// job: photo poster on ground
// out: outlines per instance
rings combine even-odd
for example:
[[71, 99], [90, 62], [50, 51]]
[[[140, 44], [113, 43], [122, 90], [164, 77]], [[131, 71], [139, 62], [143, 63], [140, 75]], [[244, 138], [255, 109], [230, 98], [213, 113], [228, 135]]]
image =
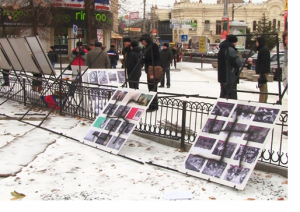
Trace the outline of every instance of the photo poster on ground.
[[135, 90], [127, 88], [118, 88], [113, 94], [109, 101], [95, 120], [84, 137], [83, 142], [88, 145], [110, 152], [117, 155], [119, 151], [125, 143], [128, 138], [151, 103], [157, 92], [144, 92], [140, 90]]
[[[275, 105], [235, 100], [218, 99], [207, 119], [206, 123], [199, 133], [184, 162], [178, 171], [194, 176], [241, 190], [244, 190], [252, 172], [263, 150], [266, 143], [271, 136], [272, 131], [277, 120], [281, 113], [281, 105]], [[227, 146], [224, 144], [229, 135]], [[220, 161], [223, 152], [224, 159]]]

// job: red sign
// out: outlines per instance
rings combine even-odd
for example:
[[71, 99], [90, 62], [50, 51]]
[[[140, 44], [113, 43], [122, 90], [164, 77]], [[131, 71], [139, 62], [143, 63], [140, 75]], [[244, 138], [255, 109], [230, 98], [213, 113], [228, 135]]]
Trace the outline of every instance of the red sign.
[[129, 14], [129, 19], [139, 19], [139, 12], [132, 12], [130, 13]]
[[155, 29], [154, 28], [152, 33], [155, 35], [157, 34], [157, 30]]

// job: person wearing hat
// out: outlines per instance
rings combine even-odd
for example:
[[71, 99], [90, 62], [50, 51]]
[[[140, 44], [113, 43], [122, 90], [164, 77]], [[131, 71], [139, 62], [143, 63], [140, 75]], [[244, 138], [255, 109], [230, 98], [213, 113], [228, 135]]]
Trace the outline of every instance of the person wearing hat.
[[95, 48], [87, 53], [86, 60], [86, 65], [90, 68], [100, 68], [109, 69], [111, 68], [110, 64], [110, 60], [107, 52], [104, 51], [104, 49], [102, 49], [102, 43], [100, 42], [96, 42], [95, 44]]
[[86, 55], [88, 52], [84, 47], [82, 43], [83, 42], [78, 41], [76, 44], [76, 48], [74, 48], [71, 52], [70, 56], [73, 60], [71, 64], [72, 65], [83, 66], [85, 65]]
[[170, 65], [172, 61], [173, 57], [173, 54], [170, 48], [168, 43], [164, 43], [162, 46], [162, 49], [160, 53], [160, 60], [161, 66], [163, 69], [163, 77], [162, 79], [159, 87], [164, 87], [165, 81], [165, 76], [166, 74], [167, 81], [166, 86], [167, 84], [167, 88], [170, 88]]
[[143, 66], [143, 64], [140, 60], [142, 56], [141, 50], [141, 46], [140, 48], [138, 42], [139, 41], [133, 40], [130, 47], [131, 48], [131, 52], [128, 57], [127, 70], [127, 74], [129, 82], [129, 87], [135, 89], [139, 89], [139, 82], [141, 75], [141, 70]]
[[95, 47], [95, 43], [91, 42], [87, 48], [88, 51], [93, 50]]
[[[256, 40], [256, 44], [258, 53], [257, 57], [255, 73], [260, 75], [260, 78], [267, 78], [270, 72], [270, 51], [266, 45], [265, 44], [265, 38], [263, 37], [258, 37]], [[266, 93], [268, 92], [267, 83], [268, 82], [261, 84], [259, 84], [260, 93], [261, 92]], [[266, 94], [260, 94], [259, 97], [259, 102], [264, 103], [268, 102], [267, 101], [268, 95]]]
[[[150, 65], [154, 67], [160, 65], [160, 57], [159, 48], [157, 44], [155, 43], [153, 43], [152, 39], [149, 34], [143, 34], [139, 40], [144, 47], [142, 50], [143, 54], [143, 61], [145, 65], [145, 70], [146, 74], [148, 73], [148, 69]], [[147, 112], [152, 112], [156, 110], [158, 110], [158, 102], [157, 95], [156, 95], [153, 100], [148, 109]], [[158, 82], [152, 83], [154, 82], [148, 81], [148, 79], [147, 77], [148, 89], [150, 91], [158, 92], [157, 91], [157, 86]]]
[[127, 59], [131, 51], [130, 44], [131, 46], [131, 39], [129, 37], [125, 37], [123, 38], [124, 48], [122, 50], [123, 59], [121, 61], [122, 65], [122, 69], [123, 68], [126, 70]]
[[111, 45], [110, 49], [107, 52], [110, 60], [111, 66], [112, 69], [116, 69], [117, 62], [119, 59], [119, 55], [116, 50], [114, 45]]
[[52, 46], [50, 46], [50, 50], [47, 55], [48, 55], [48, 57], [54, 69], [55, 66], [55, 63], [58, 62], [58, 56], [54, 50], [54, 47]]
[[218, 53], [218, 81], [220, 84], [220, 98], [233, 99], [237, 99], [237, 88], [239, 68], [242, 67], [242, 62], [240, 58], [239, 58], [237, 54], [237, 50], [235, 47], [237, 44], [237, 37], [234, 35], [227, 35], [227, 38], [219, 45], [220, 49]]

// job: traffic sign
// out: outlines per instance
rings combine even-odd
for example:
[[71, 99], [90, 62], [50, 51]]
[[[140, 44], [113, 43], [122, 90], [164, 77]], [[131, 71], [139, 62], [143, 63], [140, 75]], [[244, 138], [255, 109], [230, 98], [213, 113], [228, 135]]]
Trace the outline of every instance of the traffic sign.
[[73, 34], [76, 35], [77, 35], [78, 27], [75, 25], [73, 25]]
[[188, 35], [181, 35], [181, 42], [184, 42], [188, 41]]

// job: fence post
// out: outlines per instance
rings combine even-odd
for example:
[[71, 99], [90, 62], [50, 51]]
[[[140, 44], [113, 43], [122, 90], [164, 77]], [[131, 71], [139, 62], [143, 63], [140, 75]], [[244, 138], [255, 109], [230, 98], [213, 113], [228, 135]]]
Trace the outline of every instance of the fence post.
[[26, 101], [27, 97], [26, 94], [26, 90], [25, 86], [26, 86], [25, 82], [25, 78], [23, 78], [23, 90], [24, 102], [24, 106], [26, 106]]
[[186, 130], [185, 131], [186, 119], [186, 110], [187, 102], [185, 101], [183, 101], [182, 119], [182, 122], [181, 127], [182, 125], [181, 134], [181, 151], [183, 152], [185, 150], [184, 146]]

